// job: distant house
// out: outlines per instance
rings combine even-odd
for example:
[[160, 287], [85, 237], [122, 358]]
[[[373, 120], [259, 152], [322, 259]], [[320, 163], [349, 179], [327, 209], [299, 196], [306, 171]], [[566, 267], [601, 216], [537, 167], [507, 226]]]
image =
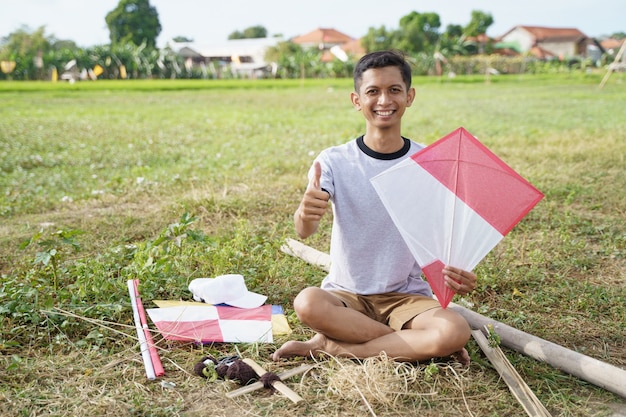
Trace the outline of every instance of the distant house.
[[291, 39], [292, 42], [297, 44], [304, 48], [315, 48], [322, 51], [322, 62], [329, 62], [336, 58], [344, 61], [348, 55], [361, 57], [366, 51], [360, 46], [360, 39], [355, 39], [343, 33], [331, 28], [318, 28], [303, 35], [297, 36]]
[[344, 44], [353, 40], [353, 38], [334, 29], [328, 28], [318, 28], [308, 33], [292, 38], [291, 41], [305, 48], [315, 47], [321, 50], [329, 50], [331, 47]]
[[[278, 37], [271, 38], [255, 38], [231, 40], [210, 44], [203, 44], [195, 42], [178, 42], [170, 41], [167, 46], [184, 59], [187, 70], [195, 69], [218, 78], [222, 77], [229, 73], [235, 76], [253, 78], [264, 77], [276, 71], [276, 65], [272, 63], [266, 63], [264, 58], [268, 48], [276, 46], [285, 39]], [[328, 28], [318, 28], [306, 34], [289, 39], [304, 48], [314, 48], [322, 51], [322, 62], [329, 62], [336, 58], [344, 61], [350, 56], [360, 57], [366, 53], [360, 44], [360, 39], [355, 39], [334, 29]]]
[[346, 43], [341, 45], [341, 49], [347, 54], [359, 58], [366, 54], [366, 50], [362, 45], [363, 38], [358, 38]]
[[193, 68], [212, 73], [216, 76], [221, 77], [225, 71], [229, 71], [234, 75], [252, 78], [263, 77], [272, 71], [272, 64], [265, 62], [265, 55], [268, 49], [277, 45], [284, 39], [276, 37], [271, 38], [253, 38], [230, 40], [224, 42], [211, 44], [201, 44], [193, 42], [171, 42], [167, 45], [185, 60], [185, 66], [189, 71]]
[[617, 54], [617, 53], [624, 42], [626, 42], [626, 39], [607, 38], [607, 39], [602, 40], [600, 43], [602, 47], [609, 55], [613, 55]]
[[609, 69], [612, 71], [626, 71], [626, 39], [620, 39], [608, 38], [601, 41], [601, 45], [605, 50], [612, 61], [609, 65]]
[[520, 53], [525, 54], [529, 54], [541, 59], [559, 58], [590, 57], [598, 60], [601, 53], [601, 48], [598, 42], [593, 39], [588, 37], [578, 29], [572, 28], [555, 28], [532, 26], [516, 26], [503, 35], [499, 37], [495, 47], [500, 47], [504, 49], [515, 50]]

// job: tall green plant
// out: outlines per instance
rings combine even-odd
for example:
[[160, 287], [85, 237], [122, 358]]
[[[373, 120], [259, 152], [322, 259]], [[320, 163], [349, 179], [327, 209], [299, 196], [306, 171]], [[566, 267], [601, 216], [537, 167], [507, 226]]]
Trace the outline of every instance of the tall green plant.
[[68, 255], [70, 251], [79, 251], [81, 247], [76, 237], [82, 233], [82, 231], [75, 229], [66, 230], [63, 229], [48, 233], [45, 230], [41, 230], [23, 243], [20, 247], [24, 249], [33, 244], [35, 244], [41, 249], [36, 252], [34, 260], [34, 265], [41, 265], [44, 269], [49, 268], [52, 274], [53, 280], [53, 290], [58, 291], [59, 277], [62, 272], [60, 265], [63, 259]]

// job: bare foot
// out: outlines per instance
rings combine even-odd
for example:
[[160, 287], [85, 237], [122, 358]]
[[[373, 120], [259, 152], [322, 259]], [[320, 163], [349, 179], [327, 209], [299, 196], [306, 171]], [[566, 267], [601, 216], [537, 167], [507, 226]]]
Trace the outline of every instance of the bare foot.
[[324, 349], [329, 346], [330, 342], [326, 336], [319, 333], [309, 340], [304, 342], [298, 341], [289, 341], [285, 343], [277, 350], [272, 354], [272, 360], [277, 361], [283, 358], [288, 358], [297, 356], [317, 358], [322, 352], [328, 352]]
[[471, 360], [469, 355], [466, 349], [464, 347], [463, 349], [459, 351], [452, 354], [451, 357], [462, 365], [466, 367], [469, 366]]

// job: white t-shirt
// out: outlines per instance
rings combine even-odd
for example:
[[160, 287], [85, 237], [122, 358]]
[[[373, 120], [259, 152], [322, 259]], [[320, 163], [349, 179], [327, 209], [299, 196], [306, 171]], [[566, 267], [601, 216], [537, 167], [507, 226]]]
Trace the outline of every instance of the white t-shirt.
[[386, 210], [369, 180], [373, 177], [424, 147], [405, 138], [405, 145], [401, 150], [392, 154], [382, 154], [369, 149], [364, 143], [362, 136], [345, 144], [329, 148], [321, 152], [316, 159], [320, 162], [322, 170], [320, 186], [330, 194], [334, 215], [330, 251], [331, 265], [329, 273], [320, 286], [325, 289], [339, 289], [362, 295], [377, 294], [391, 292], [416, 293], [431, 297], [432, 293], [429, 284], [421, 278], [421, 270]]

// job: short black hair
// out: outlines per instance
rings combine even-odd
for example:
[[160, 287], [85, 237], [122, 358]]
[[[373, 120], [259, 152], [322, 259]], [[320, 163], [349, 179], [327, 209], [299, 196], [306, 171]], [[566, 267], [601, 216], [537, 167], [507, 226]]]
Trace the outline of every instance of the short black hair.
[[391, 66], [399, 67], [404, 83], [406, 84], [407, 90], [411, 87], [412, 76], [412, 72], [410, 64], [407, 61], [404, 54], [400, 51], [394, 50], [384, 50], [382, 51], [378, 51], [367, 54], [360, 59], [354, 69], [354, 88], [357, 93], [359, 91], [360, 85], [362, 79], [363, 73], [369, 69], [376, 68], [381, 68]]

